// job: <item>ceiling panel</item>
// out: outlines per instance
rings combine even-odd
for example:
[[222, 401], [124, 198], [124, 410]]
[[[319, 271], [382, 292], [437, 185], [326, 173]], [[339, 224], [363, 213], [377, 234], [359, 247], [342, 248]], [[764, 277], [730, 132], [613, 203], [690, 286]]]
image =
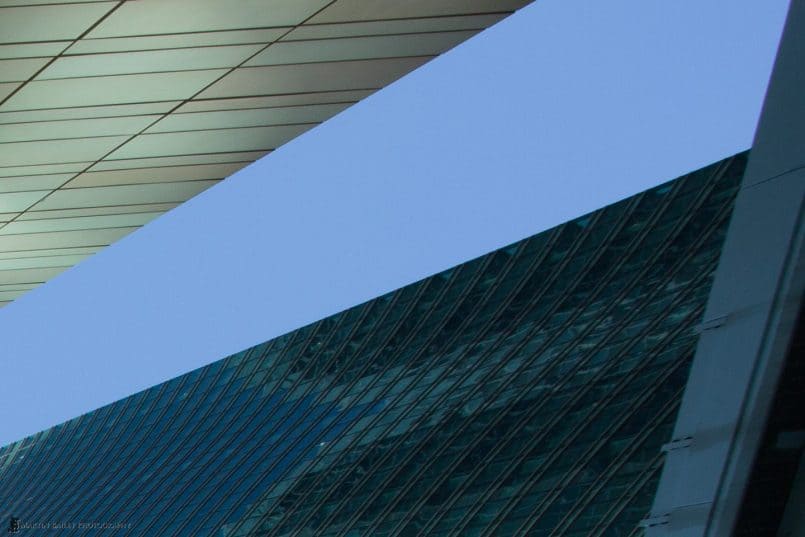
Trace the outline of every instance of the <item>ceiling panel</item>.
[[73, 173], [79, 172], [87, 168], [93, 162], [73, 162], [75, 163], [57, 164], [49, 164], [22, 166], [0, 166], [0, 177], [14, 177], [30, 175], [43, 175], [50, 174]]
[[[140, 73], [187, 71], [235, 67], [260, 50], [264, 46], [258, 45], [245, 45], [176, 49], [77, 55], [59, 58], [38, 75], [37, 80], [91, 77]], [[5, 60], [19, 62], [24, 60]]]
[[19, 212], [25, 210], [48, 194], [49, 190], [42, 190], [38, 191], [12, 192], [0, 193], [0, 212], [6, 213], [11, 212]]
[[402, 19], [391, 19], [360, 22], [352, 22], [328, 24], [312, 24], [299, 26], [285, 36], [282, 41], [321, 39], [385, 35], [394, 34], [405, 34], [459, 30], [481, 30], [497, 22], [506, 16], [503, 12], [494, 14], [463, 16], [448, 16], [428, 18]]
[[190, 97], [228, 71], [219, 69], [213, 70], [139, 74], [99, 77], [61, 79], [53, 80], [35, 80], [27, 84], [2, 106], [2, 110], [26, 110], [38, 108], [59, 108], [113, 104], [126, 104], [151, 101], [182, 100]]
[[51, 5], [58, 4], [89, 3], [108, 3], [110, 0], [0, 0], [0, 7], [21, 6]]
[[245, 163], [226, 163], [224, 164], [217, 164], [144, 168], [103, 171], [93, 171], [80, 174], [64, 185], [64, 188], [77, 188], [133, 184], [186, 181], [209, 179], [223, 179], [243, 167]]
[[166, 167], [218, 163], [230, 163], [235, 162], [250, 163], [266, 155], [268, 151], [254, 151], [250, 152], [219, 152], [211, 154], [173, 156], [133, 159], [115, 159], [107, 158], [93, 165], [90, 171], [129, 169], [145, 167]]
[[352, 103], [337, 103], [335, 104], [326, 104], [235, 110], [172, 114], [146, 131], [150, 133], [229, 128], [257, 126], [282, 125], [305, 123], [319, 123], [340, 112]]
[[127, 2], [99, 26], [89, 33], [89, 38], [165, 34], [172, 34], [218, 30], [233, 30], [263, 27], [284, 27], [297, 25], [328, 4], [328, 0], [243, 0], [222, 2], [218, 0], [195, 0], [190, 7], [186, 0], [142, 0], [135, 2]]
[[0, 143], [0, 161], [10, 166], [37, 165], [52, 162], [68, 162], [72, 160], [87, 161], [97, 160], [127, 139], [123, 136], [108, 136], [110, 137], [84, 138], [61, 140], [37, 141], [7, 143]]
[[208, 32], [198, 32], [190, 33], [117, 38], [83, 39], [71, 47], [68, 55], [113, 52], [121, 52], [204, 47], [213, 47], [223, 45], [254, 44], [264, 44], [277, 40], [291, 29], [290, 27], [280, 27], [249, 30], [243, 30]]
[[0, 45], [0, 59], [51, 57], [56, 55], [63, 51], [72, 41], [55, 41], [53, 42], [30, 43], [14, 44], [6, 44]]
[[19, 192], [37, 190], [52, 190], [57, 188], [64, 184], [72, 178], [74, 174], [53, 174], [49, 175], [40, 175], [7, 177], [0, 177], [0, 193]]
[[6, 99], [16, 89], [22, 84], [18, 82], [7, 82], [5, 83], [0, 83], [0, 101]]
[[[23, 254], [18, 257], [23, 257], [37, 251], [58, 248], [65, 248], [95, 246], [103, 246], [108, 245], [138, 228], [136, 226], [126, 228], [119, 228], [41, 233], [0, 236], [0, 250], [7, 252], [19, 252]], [[40, 281], [32, 279], [28, 281]]]
[[0, 128], [0, 143], [19, 141], [50, 140], [76, 138], [94, 138], [108, 136], [131, 134], [136, 134], [161, 117], [157, 115], [140, 115], [138, 116], [125, 116], [112, 118], [69, 120], [45, 121], [7, 124]]
[[15, 299], [44, 282], [54, 277], [69, 268], [69, 266], [62, 266], [60, 267], [35, 267], [19, 270], [0, 270], [0, 301], [7, 302]]
[[498, 0], [494, 1], [482, 0], [409, 0], [405, 1], [395, 0], [339, 0], [310, 19], [310, 24], [394, 19], [415, 18], [456, 15], [511, 12], [529, 3], [531, 0]]
[[61, 267], [53, 267], [10, 270], [0, 270], [0, 286], [7, 286], [25, 284], [35, 284], [44, 282], [63, 271], [69, 267], [63, 266]]
[[176, 114], [204, 111], [233, 110], [255, 108], [271, 108], [336, 103], [354, 103], [372, 94], [375, 89], [366, 89], [362, 90], [343, 90], [272, 95], [257, 97], [198, 99], [185, 103], [177, 109]]
[[379, 88], [390, 83], [426, 62], [429, 58], [418, 57], [368, 60], [242, 68], [236, 69], [211, 87], [200, 94], [200, 98], [212, 98], [278, 94], [298, 93], [356, 89]]
[[233, 0], [140, 0], [136, 1], [74, 0], [0, 0], [0, 306], [206, 189], [494, 23], [527, 2], [523, 0]]
[[87, 252], [87, 254], [69, 255], [45, 256], [29, 257], [9, 259], [0, 259], [0, 270], [25, 269], [36, 268], [59, 267], [69, 267], [79, 262], [92, 254]]
[[26, 58], [22, 59], [6, 59], [0, 60], [0, 82], [20, 82], [25, 81], [48, 62], [50, 58]]
[[184, 201], [215, 184], [218, 181], [195, 181], [189, 182], [164, 183], [71, 189], [57, 190], [34, 206], [32, 210], [43, 210], [120, 205], [124, 203], [160, 203]]
[[21, 123], [66, 120], [71, 119], [114, 118], [127, 116], [150, 115], [155, 114], [162, 115], [170, 111], [183, 101], [165, 101], [163, 102], [154, 102], [133, 104], [111, 105], [47, 109], [40, 109], [17, 111], [0, 111], [0, 124]]
[[73, 40], [77, 38], [114, 7], [118, 2], [100, 2], [60, 5], [49, 5], [22, 7], [4, 7], [0, 13], [0, 43], [20, 43], [42, 41]]
[[477, 32], [473, 30], [419, 34], [344, 38], [333, 39], [324, 41], [318, 40], [280, 42], [266, 49], [244, 64], [248, 67], [253, 66], [356, 60], [376, 58], [389, 58], [411, 56], [430, 56], [448, 49], [469, 38]]
[[60, 218], [68, 218], [88, 216], [116, 214], [130, 214], [142, 212], [148, 212], [163, 213], [176, 207], [180, 202], [169, 202], [167, 203], [135, 204], [116, 205], [99, 207], [60, 209], [46, 210], [42, 211], [30, 210], [20, 214], [16, 220], [21, 221]]
[[98, 245], [93, 247], [65, 247], [49, 249], [42, 249], [25, 254], [20, 254], [14, 251], [8, 251], [4, 250], [0, 251], [0, 260], [23, 259], [31, 259], [40, 257], [74, 255], [89, 255], [100, 250]]
[[310, 124], [298, 125], [240, 128], [177, 132], [157, 134], [146, 134], [138, 136], [109, 156], [113, 158], [134, 158], [181, 154], [208, 153], [218, 150], [223, 151], [249, 151], [275, 148], [295, 137], [312, 127]]
[[[11, 284], [3, 286], [0, 286], [0, 303], [11, 301], [37, 286], [39, 282], [34, 283], [22, 284]], [[66, 267], [58, 271], [55, 271], [49, 275], [50, 278], [69, 267]]]
[[41, 220], [14, 221], [0, 229], [0, 236], [28, 233], [37, 233], [57, 231], [83, 230], [135, 226], [141, 226], [163, 213], [161, 212], [142, 213], [62, 218], [41, 219]]

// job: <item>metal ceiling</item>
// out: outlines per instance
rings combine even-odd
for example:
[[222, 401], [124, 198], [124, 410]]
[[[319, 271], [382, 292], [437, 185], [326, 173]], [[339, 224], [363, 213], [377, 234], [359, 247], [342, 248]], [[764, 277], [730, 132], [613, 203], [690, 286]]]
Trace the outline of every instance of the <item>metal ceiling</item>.
[[147, 0], [111, 1], [0, 0], [0, 307], [193, 196], [504, 17], [531, 0]]

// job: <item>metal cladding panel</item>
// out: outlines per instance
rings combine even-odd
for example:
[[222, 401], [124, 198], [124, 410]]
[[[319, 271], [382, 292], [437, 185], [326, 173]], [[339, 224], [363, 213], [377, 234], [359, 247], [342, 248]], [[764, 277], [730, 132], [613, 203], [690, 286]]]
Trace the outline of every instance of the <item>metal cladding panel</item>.
[[640, 535], [640, 523], [650, 508], [697, 340], [697, 332], [747, 156], [741, 154], [171, 380], [0, 449], [0, 515], [18, 518], [26, 535], [49, 535], [55, 522], [68, 534], [85, 535], [118, 528], [135, 535], [300, 536], [305, 535]]
[[[652, 511], [666, 521], [651, 528], [651, 537], [719, 537], [723, 535], [804, 535], [805, 531], [801, 481], [798, 502], [792, 498], [781, 521], [775, 514], [777, 502], [785, 502], [786, 488], [774, 475], [784, 466], [768, 472], [768, 443], [763, 436], [781, 423], [774, 417], [776, 397], [783, 396], [790, 378], [780, 377], [797, 373], [785, 363], [789, 347], [797, 340], [799, 315], [805, 298], [805, 169], [802, 150], [805, 144], [805, 102], [802, 98], [805, 79], [805, 0], [791, 1], [746, 171], [738, 196], [705, 315], [712, 327], [701, 336], [674, 434], [692, 439], [691, 447], [670, 453]], [[802, 415], [802, 409], [791, 407], [779, 417]], [[762, 503], [751, 507], [746, 504], [766, 495]], [[760, 467], [760, 476], [751, 474]]]
[[[53, 229], [73, 229], [82, 222], [93, 222], [93, 230], [101, 220], [74, 220], [68, 211], [79, 211], [82, 217], [114, 215], [136, 223], [132, 231], [163, 212], [142, 210], [142, 205], [164, 205], [164, 211], [184, 201], [527, 4], [529, 0], [435, 0], [408, 2], [365, 0], [194, 0], [84, 1], [17, 1], [0, 2], [0, 234], [27, 227], [14, 225], [21, 220], [65, 220]], [[38, 255], [39, 247], [33, 242], [0, 252], [16, 255], [33, 269], [53, 266], [54, 257]], [[33, 271], [25, 283], [27, 290], [43, 282]], [[180, 186], [171, 179], [176, 165], [183, 166]], [[143, 183], [165, 183], [165, 187], [122, 188]], [[101, 178], [108, 169], [121, 171], [111, 182]], [[65, 242], [61, 260], [76, 262]], [[0, 286], [12, 283], [0, 269]]]

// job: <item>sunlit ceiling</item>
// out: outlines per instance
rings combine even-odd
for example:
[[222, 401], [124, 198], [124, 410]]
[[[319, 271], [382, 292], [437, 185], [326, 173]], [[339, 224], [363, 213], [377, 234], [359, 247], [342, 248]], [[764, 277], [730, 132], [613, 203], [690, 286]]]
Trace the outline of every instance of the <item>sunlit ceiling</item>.
[[0, 305], [4, 305], [330, 117], [510, 14], [531, 0], [147, 0], [116, 1], [0, 0]]

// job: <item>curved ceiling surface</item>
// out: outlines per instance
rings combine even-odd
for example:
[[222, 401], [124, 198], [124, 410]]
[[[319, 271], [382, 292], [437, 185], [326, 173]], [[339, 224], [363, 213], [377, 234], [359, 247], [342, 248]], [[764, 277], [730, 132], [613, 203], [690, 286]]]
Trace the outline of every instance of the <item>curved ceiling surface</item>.
[[0, 307], [174, 207], [527, 4], [531, 0], [218, 0], [156, 0], [118, 1], [0, 0]]

